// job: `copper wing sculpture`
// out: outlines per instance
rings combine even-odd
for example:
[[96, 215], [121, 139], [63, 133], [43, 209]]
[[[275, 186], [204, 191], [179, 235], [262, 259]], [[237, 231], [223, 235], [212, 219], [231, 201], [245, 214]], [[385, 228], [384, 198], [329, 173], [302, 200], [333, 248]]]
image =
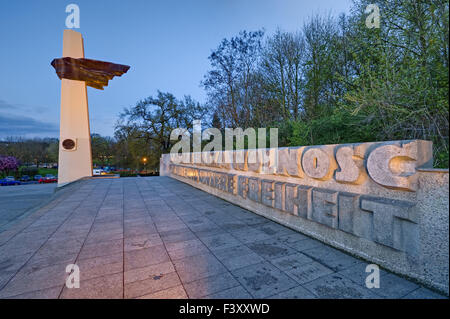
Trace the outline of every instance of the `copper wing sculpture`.
[[95, 60], [82, 58], [77, 58], [66, 57], [54, 59], [51, 64], [55, 69], [57, 74], [60, 79], [68, 79], [81, 81], [85, 81], [87, 86], [102, 90], [114, 76], [121, 76], [129, 70], [130, 66]]

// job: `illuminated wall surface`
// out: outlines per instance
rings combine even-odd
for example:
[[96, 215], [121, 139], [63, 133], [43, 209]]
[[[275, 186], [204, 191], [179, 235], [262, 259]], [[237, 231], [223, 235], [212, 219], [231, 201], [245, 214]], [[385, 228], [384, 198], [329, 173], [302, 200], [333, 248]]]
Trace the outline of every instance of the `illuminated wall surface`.
[[398, 273], [414, 278], [423, 283], [448, 292], [449, 237], [448, 170], [432, 169], [432, 143], [427, 140], [400, 141], [297, 147], [257, 150], [189, 153], [180, 158], [166, 154], [161, 157], [161, 175], [169, 176], [198, 188], [341, 249]]

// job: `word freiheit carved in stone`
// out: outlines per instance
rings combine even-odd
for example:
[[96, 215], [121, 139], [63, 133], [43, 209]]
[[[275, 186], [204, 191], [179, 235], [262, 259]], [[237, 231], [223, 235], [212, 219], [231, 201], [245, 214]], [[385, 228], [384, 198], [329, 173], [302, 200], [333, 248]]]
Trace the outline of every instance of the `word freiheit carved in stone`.
[[334, 229], [343, 231], [412, 255], [416, 254], [418, 233], [417, 220], [413, 210], [414, 204], [408, 201], [396, 200], [345, 192], [341, 192], [320, 188], [251, 177], [225, 173], [206, 169], [201, 169], [175, 164], [170, 164], [170, 173], [175, 175], [245, 199], [306, 219], [319, 223]]

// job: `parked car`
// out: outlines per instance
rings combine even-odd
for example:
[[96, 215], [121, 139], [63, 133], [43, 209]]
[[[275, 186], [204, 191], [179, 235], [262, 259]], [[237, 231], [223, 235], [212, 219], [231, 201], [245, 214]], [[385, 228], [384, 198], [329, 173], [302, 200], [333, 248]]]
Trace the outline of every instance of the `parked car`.
[[57, 182], [57, 178], [54, 175], [50, 174], [46, 174], [44, 178], [43, 176], [39, 181], [39, 183], [52, 183]]
[[93, 169], [93, 175], [102, 175], [103, 170], [101, 169]]
[[0, 179], [0, 185], [2, 186], [19, 185], [21, 184], [20, 181], [16, 181], [14, 177], [12, 176], [8, 176], [3, 179]]
[[38, 181], [43, 178], [42, 175], [35, 175], [34, 178], [35, 181]]
[[23, 175], [20, 179], [20, 181], [25, 182], [27, 182], [31, 180], [31, 178], [27, 175]]

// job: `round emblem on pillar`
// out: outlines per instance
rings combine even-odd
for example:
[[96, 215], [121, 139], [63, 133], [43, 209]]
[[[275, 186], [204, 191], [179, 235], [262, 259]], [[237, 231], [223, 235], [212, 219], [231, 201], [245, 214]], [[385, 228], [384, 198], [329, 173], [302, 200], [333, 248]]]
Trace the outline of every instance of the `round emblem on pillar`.
[[73, 150], [75, 147], [75, 141], [71, 139], [65, 139], [64, 141], [63, 139], [62, 145], [64, 149], [69, 150]]

